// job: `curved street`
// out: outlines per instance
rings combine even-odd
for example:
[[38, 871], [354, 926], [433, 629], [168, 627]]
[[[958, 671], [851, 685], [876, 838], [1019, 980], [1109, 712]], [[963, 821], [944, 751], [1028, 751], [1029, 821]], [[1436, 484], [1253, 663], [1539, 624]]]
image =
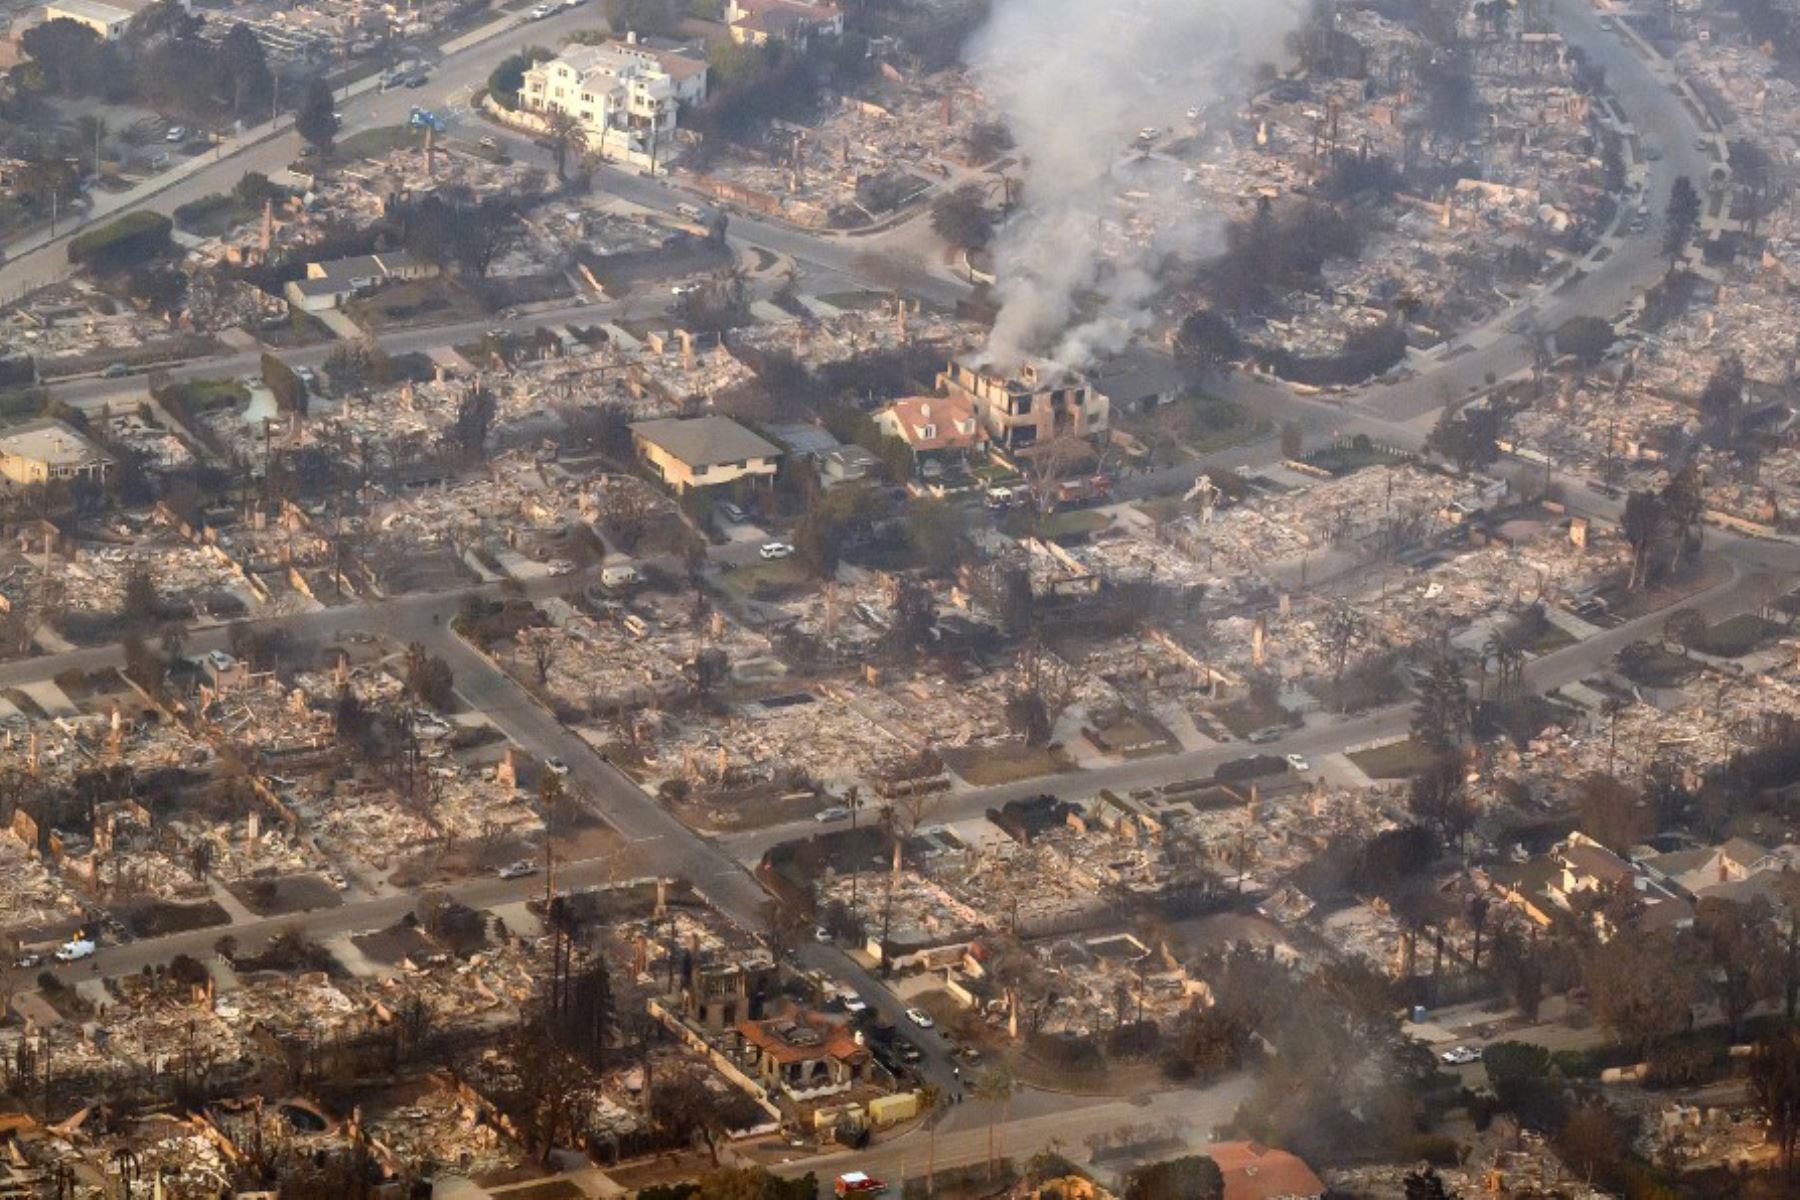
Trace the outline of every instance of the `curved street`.
[[[725, 913], [753, 928], [761, 925], [766, 894], [750, 872], [771, 844], [817, 831], [809, 820], [716, 839], [697, 835], [566, 728], [493, 663], [451, 633], [449, 619], [474, 589], [393, 598], [260, 622], [316, 639], [372, 628], [399, 643], [418, 641], [451, 663], [459, 693], [517, 744], [542, 760], [558, 756], [570, 764], [572, 789], [615, 829], [628, 847], [623, 856], [574, 862], [558, 869], [566, 887], [590, 886], [621, 876], [654, 873], [688, 878]], [[1234, 399], [1277, 422], [1296, 418], [1311, 431], [1370, 434], [1406, 447], [1420, 447], [1444, 401], [1530, 366], [1533, 351], [1523, 329], [1551, 330], [1570, 316], [1618, 313], [1665, 269], [1654, 222], [1646, 234], [1608, 238], [1576, 275], [1463, 336], [1417, 365], [1412, 378], [1329, 397], [1309, 397], [1265, 380], [1239, 376], [1228, 383]], [[1603, 30], [1583, 0], [1555, 0], [1556, 19], [1569, 41], [1606, 69], [1608, 85], [1642, 139], [1663, 151], [1660, 160], [1643, 163], [1649, 202], [1658, 211], [1672, 179], [1685, 173], [1702, 186], [1716, 162], [1694, 146], [1706, 134], [1664, 76], [1641, 59], [1618, 34]], [[487, 37], [446, 57], [423, 92], [362, 90], [343, 103], [350, 127], [399, 123], [411, 104], [446, 105], [482, 82], [495, 63], [519, 45], [592, 25], [595, 18], [578, 12]], [[938, 812], [950, 820], [1051, 789], [1088, 795], [1102, 787], [1133, 788], [1204, 775], [1244, 750], [1225, 746], [998, 787], [957, 789]], [[1707, 553], [1720, 563], [1719, 578], [1683, 602], [1715, 618], [1754, 608], [1762, 598], [1760, 573], [1800, 571], [1800, 546], [1709, 531]], [[729, 239], [793, 259], [818, 278], [870, 279], [871, 258], [900, 236], [864, 240], [811, 234], [733, 213]], [[283, 131], [206, 165], [134, 205], [162, 211], [234, 185], [244, 171], [280, 169], [298, 150], [294, 134]], [[383, 927], [408, 911], [417, 897], [399, 893], [294, 916], [236, 925], [230, 931], [247, 949], [293, 925], [319, 938]], [[897, 999], [837, 948], [809, 943], [800, 950], [801, 961], [845, 979], [927, 1052], [926, 1075], [941, 1086], [952, 1087], [951, 1060], [941, 1037], [908, 1026]], [[1553, 688], [1592, 674], [1624, 646], [1661, 626], [1666, 611], [1626, 622], [1531, 662], [1526, 678], [1535, 689]], [[1406, 730], [1410, 710], [1398, 706], [1349, 718], [1316, 718], [1271, 749], [1319, 756]], [[1063, 1111], [1013, 1118], [1008, 1135], [1019, 1149], [1075, 1140], [1095, 1121], [1142, 1118], [1143, 1108], [1123, 1102], [1076, 1099]], [[178, 953], [206, 954], [223, 929], [212, 929], [103, 948], [91, 963], [55, 968], [69, 979], [130, 972]], [[566, 306], [517, 318], [382, 335], [380, 342], [395, 354], [453, 342], [499, 324], [525, 330], [610, 311], [602, 304]], [[118, 647], [99, 647], [0, 665], [0, 686], [120, 662]], [[973, 1103], [949, 1117], [938, 1141], [939, 1166], [979, 1161], [986, 1151], [984, 1114]], [[20, 252], [0, 269], [0, 295], [62, 277], [61, 239]], [[602, 167], [594, 185], [665, 213], [686, 198], [665, 183]], [[857, 1165], [895, 1175], [923, 1173], [926, 1133], [917, 1131], [856, 1156]], [[1152, 1099], [1151, 1106], [1193, 1114], [1198, 1130], [1229, 1114], [1239, 1095], [1236, 1084]], [[57, 384], [54, 394], [80, 406], [136, 401], [142, 381], [89, 379]], [[488, 908], [537, 895], [543, 881], [483, 879], [448, 889], [463, 902]], [[917, 272], [910, 289], [940, 303], [966, 295], [963, 285], [936, 269]], [[1563, 479], [1573, 509], [1615, 519], [1619, 504], [1575, 479]], [[254, 368], [257, 354], [238, 354], [185, 365], [175, 376], [239, 374]], [[217, 626], [193, 628], [186, 642], [190, 653], [224, 646], [225, 630]], [[322, 362], [330, 345], [283, 356], [298, 365]], [[1268, 442], [1234, 454], [1277, 456]], [[827, 1156], [803, 1166], [829, 1173], [835, 1160]], [[580, 575], [553, 582], [556, 591], [587, 582]], [[509, 138], [521, 155], [533, 149]]]

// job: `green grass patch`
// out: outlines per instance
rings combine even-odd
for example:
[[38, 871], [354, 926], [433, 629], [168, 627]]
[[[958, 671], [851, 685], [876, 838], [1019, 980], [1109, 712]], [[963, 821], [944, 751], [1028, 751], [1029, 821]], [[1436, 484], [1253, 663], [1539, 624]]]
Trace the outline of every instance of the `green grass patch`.
[[423, 129], [407, 125], [376, 127], [359, 131], [335, 144], [332, 157], [339, 161], [377, 158], [400, 149], [420, 147], [425, 143]]
[[1213, 716], [1223, 724], [1237, 737], [1245, 738], [1258, 730], [1271, 727], [1289, 727], [1292, 722], [1291, 714], [1278, 704], [1259, 704], [1251, 696], [1246, 696], [1213, 712]]
[[1048, 747], [1036, 748], [1016, 743], [1012, 744], [950, 748], [942, 750], [941, 755], [947, 768], [970, 784], [976, 786], [993, 786], [1073, 770], [1074, 765], [1062, 750]]
[[752, 565], [739, 567], [722, 574], [721, 585], [744, 598], [768, 602], [810, 591], [817, 585], [810, 571], [794, 558], [759, 562]]
[[480, 319], [484, 311], [476, 298], [452, 279], [442, 276], [429, 278], [398, 283], [384, 288], [370, 296], [353, 302], [346, 307], [353, 320], [366, 329], [400, 328], [424, 324], [444, 324]]
[[165, 403], [171, 400], [185, 407], [188, 412], [198, 417], [244, 405], [249, 401], [249, 390], [236, 380], [213, 379], [209, 380], [189, 380], [168, 385], [160, 394]]
[[1575, 644], [1577, 639], [1565, 629], [1553, 623], [1546, 622], [1535, 633], [1523, 648], [1529, 653], [1540, 656], [1554, 652]]
[[1106, 514], [1092, 510], [1081, 510], [1077, 509], [1050, 514], [1039, 522], [1038, 530], [1040, 537], [1055, 540], [1066, 538], [1083, 538], [1104, 530], [1111, 524], [1111, 518]]
[[1401, 741], [1349, 754], [1346, 756], [1372, 779], [1385, 780], [1408, 778], [1431, 763], [1434, 757], [1429, 748], [1409, 738]]
[[1343, 476], [1368, 467], [1394, 464], [1405, 461], [1407, 456], [1385, 450], [1374, 444], [1365, 434], [1349, 439], [1306, 455], [1301, 461], [1337, 476]]
[[176, 227], [192, 235], [206, 237], [221, 236], [233, 227], [256, 218], [259, 209], [244, 204], [232, 193], [213, 193], [177, 207], [172, 214]]
[[1782, 626], [1753, 614], [1746, 613], [1735, 616], [1708, 628], [1692, 647], [1695, 651], [1716, 657], [1737, 658], [1756, 650], [1779, 635], [1783, 630]]
[[1691, 677], [1698, 669], [1698, 663], [1657, 643], [1641, 642], [1625, 648], [1619, 655], [1620, 669], [1627, 678], [1640, 685], [1658, 687], [1674, 686]]

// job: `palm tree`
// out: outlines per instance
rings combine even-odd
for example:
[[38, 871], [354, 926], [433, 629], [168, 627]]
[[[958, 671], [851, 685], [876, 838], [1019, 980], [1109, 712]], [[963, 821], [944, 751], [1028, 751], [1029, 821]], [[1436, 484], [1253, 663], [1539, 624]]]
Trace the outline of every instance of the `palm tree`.
[[940, 1115], [948, 1106], [949, 1096], [935, 1084], [926, 1081], [918, 1089], [920, 1108], [924, 1115], [924, 1121], [928, 1135], [928, 1153], [926, 1171], [926, 1192], [929, 1197], [934, 1190], [935, 1151], [936, 1129]]
[[987, 1169], [989, 1178], [993, 1177], [996, 1161], [996, 1133], [999, 1122], [1009, 1119], [1011, 1098], [1018, 1087], [1017, 1080], [1005, 1066], [998, 1066], [987, 1071], [975, 1082], [974, 1093], [976, 1098], [989, 1104]]
[[548, 120], [547, 137], [554, 159], [559, 182], [566, 182], [566, 162], [571, 150], [579, 152], [586, 148], [586, 134], [579, 122], [572, 114], [559, 111], [551, 114]]
[[77, 119], [76, 125], [80, 148], [92, 146], [94, 155], [93, 171], [95, 175], [99, 175], [101, 167], [100, 159], [102, 142], [108, 132], [108, 127], [104, 118], [95, 114], [84, 114]]

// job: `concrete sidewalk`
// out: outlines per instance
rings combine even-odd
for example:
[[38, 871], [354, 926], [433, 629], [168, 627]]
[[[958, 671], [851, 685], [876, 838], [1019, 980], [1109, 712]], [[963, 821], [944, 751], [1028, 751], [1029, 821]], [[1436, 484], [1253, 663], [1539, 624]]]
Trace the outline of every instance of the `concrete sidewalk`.
[[[197, 155], [123, 192], [95, 194], [92, 210], [78, 221], [58, 224], [54, 235], [46, 228], [7, 244], [3, 249], [5, 260], [15, 259], [62, 242], [90, 226], [119, 215], [231, 157], [292, 130], [291, 116], [283, 114], [218, 142], [211, 150]], [[447, 59], [505, 34], [527, 22], [513, 13], [446, 42], [439, 52]], [[379, 90], [381, 76], [378, 72], [333, 92], [339, 103]]]

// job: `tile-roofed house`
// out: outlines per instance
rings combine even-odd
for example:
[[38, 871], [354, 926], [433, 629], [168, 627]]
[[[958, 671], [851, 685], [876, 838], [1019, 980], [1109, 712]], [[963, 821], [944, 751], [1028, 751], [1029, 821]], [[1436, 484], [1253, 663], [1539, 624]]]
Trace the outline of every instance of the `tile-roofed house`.
[[1213, 1143], [1203, 1151], [1218, 1165], [1224, 1181], [1224, 1200], [1313, 1200], [1326, 1194], [1326, 1186], [1305, 1162], [1293, 1154], [1252, 1141]]
[[690, 418], [663, 418], [633, 423], [630, 428], [639, 453], [671, 488], [682, 493], [694, 488], [719, 486], [747, 478], [773, 478], [781, 455], [780, 449], [733, 420], [719, 415]]
[[917, 456], [966, 452], [980, 449], [988, 439], [973, 401], [961, 396], [941, 397], [909, 397], [896, 400], [875, 415], [876, 425], [886, 434], [904, 441]]
[[788, 1016], [756, 1021], [741, 1021], [736, 1028], [744, 1057], [764, 1085], [797, 1101], [844, 1092], [867, 1078], [873, 1056], [847, 1022], [836, 1021], [817, 1013], [798, 1012]]
[[726, 19], [733, 42], [744, 44], [763, 45], [774, 39], [803, 45], [814, 36], [839, 36], [843, 33], [844, 12], [835, 4], [805, 0], [728, 0]]

